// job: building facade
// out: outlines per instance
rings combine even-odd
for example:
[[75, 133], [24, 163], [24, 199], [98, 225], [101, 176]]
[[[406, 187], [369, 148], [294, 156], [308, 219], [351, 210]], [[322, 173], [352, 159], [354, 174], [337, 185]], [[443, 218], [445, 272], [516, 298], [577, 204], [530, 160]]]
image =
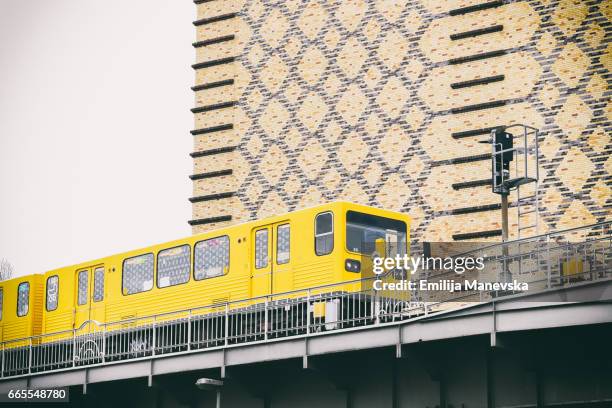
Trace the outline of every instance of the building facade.
[[[412, 237], [426, 241], [499, 240], [501, 235], [500, 197], [490, 191], [490, 146], [480, 143], [495, 126], [522, 123], [541, 129], [538, 233], [610, 220], [612, 201], [611, 133], [612, 1], [558, 0], [492, 1], [480, 0], [283, 0], [197, 0], [195, 84], [193, 175], [193, 219], [189, 221], [194, 233], [329, 201], [341, 199], [407, 212], [413, 217]], [[515, 208], [510, 211], [511, 237], [516, 237], [519, 223], [526, 226], [535, 224], [535, 211], [520, 221]], [[535, 235], [534, 228], [523, 230], [522, 235]]]

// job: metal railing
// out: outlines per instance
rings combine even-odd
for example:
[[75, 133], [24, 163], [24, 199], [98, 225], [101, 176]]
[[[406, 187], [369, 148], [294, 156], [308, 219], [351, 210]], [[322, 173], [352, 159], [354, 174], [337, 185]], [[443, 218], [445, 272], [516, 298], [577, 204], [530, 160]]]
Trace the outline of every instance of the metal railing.
[[[106, 323], [88, 321], [72, 330], [1, 342], [1, 358], [0, 376], [4, 378], [85, 366], [105, 364], [110, 362], [216, 348], [296, 336], [305, 336], [351, 328], [366, 328], [370, 326], [401, 321], [517, 293], [517, 290], [495, 290], [423, 291], [419, 289], [375, 290], [373, 282], [380, 279], [388, 283], [404, 282], [405, 276], [386, 275], [235, 301], [173, 312]], [[612, 223], [608, 222], [500, 244], [485, 245], [455, 256], [483, 258], [485, 267], [481, 270], [465, 272], [460, 278], [489, 282], [517, 280], [529, 284], [531, 292], [589, 281], [612, 278]], [[459, 280], [455, 272], [427, 270], [412, 278], [434, 283], [450, 279]]]
[[[516, 290], [478, 291], [463, 290], [458, 293], [449, 293], [444, 291], [416, 293], [417, 298], [425, 303], [434, 304], [436, 308], [447, 307], [447, 303], [471, 301], [487, 301], [497, 297], [527, 292], [533, 293], [552, 288], [612, 277], [612, 222], [608, 221], [583, 227], [570, 229], [496, 244], [474, 244], [474, 248], [454, 255], [455, 258], [483, 258], [485, 267], [481, 270], [468, 271], [459, 277], [463, 280], [477, 280], [481, 282], [510, 282], [515, 281], [528, 284], [528, 290]], [[457, 280], [457, 274], [447, 271], [435, 271], [425, 270], [418, 277], [433, 282], [451, 279]]]

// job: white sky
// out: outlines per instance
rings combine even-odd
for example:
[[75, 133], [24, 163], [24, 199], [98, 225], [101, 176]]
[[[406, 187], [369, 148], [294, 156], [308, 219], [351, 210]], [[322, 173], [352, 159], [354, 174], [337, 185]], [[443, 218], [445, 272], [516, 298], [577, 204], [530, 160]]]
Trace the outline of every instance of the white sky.
[[14, 265], [17, 275], [43, 272], [50, 269], [189, 235], [191, 183], [187, 177], [191, 172], [191, 140], [193, 93], [189, 88], [193, 82], [193, 50], [195, 7], [191, 0], [0, 0], [0, 258], [6, 258]]

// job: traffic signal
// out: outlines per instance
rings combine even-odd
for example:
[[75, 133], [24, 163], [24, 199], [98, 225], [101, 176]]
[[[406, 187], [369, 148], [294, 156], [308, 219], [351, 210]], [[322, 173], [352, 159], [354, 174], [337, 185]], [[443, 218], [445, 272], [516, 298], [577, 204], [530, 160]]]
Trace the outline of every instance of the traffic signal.
[[494, 175], [495, 179], [493, 191], [497, 193], [508, 194], [507, 188], [503, 186], [503, 183], [508, 181], [510, 176], [510, 163], [513, 159], [514, 151], [505, 151], [513, 148], [513, 135], [505, 131], [505, 127], [495, 129], [494, 134]]

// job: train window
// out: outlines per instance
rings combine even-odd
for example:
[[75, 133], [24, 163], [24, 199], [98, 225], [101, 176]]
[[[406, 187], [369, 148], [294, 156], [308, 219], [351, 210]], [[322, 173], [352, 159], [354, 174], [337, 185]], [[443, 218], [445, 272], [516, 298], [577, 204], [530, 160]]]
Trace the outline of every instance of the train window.
[[266, 267], [268, 264], [268, 229], [262, 229], [255, 232], [255, 268], [260, 269]]
[[79, 305], [83, 305], [87, 304], [88, 296], [88, 276], [89, 270], [84, 270], [79, 272], [78, 273], [78, 288], [77, 286], [78, 293], [77, 300]]
[[125, 259], [123, 263], [123, 271], [122, 280], [123, 294], [126, 295], [135, 294], [153, 289], [154, 262], [154, 257], [152, 253], [151, 253]]
[[371, 255], [376, 249], [376, 240], [382, 240], [385, 244], [386, 257], [394, 257], [398, 255], [403, 256], [407, 250], [407, 227], [405, 222], [398, 220], [352, 211], [348, 211], [346, 217], [346, 248], [350, 251], [367, 255]]
[[3, 310], [3, 288], [0, 287], [0, 321], [2, 320]]
[[333, 251], [334, 241], [333, 214], [330, 212], [325, 212], [317, 215], [315, 222], [315, 251], [317, 255], [325, 255], [329, 254]]
[[94, 270], [93, 283], [93, 301], [96, 302], [102, 301], [104, 297], [104, 267], [99, 267]]
[[163, 250], [158, 253], [157, 262], [157, 286], [160, 288], [181, 284], [189, 281], [191, 257], [190, 248], [189, 244], [177, 247]]
[[27, 315], [29, 310], [29, 302], [30, 286], [29, 282], [23, 282], [18, 285], [17, 308], [17, 316], [20, 317]]
[[229, 264], [229, 257], [230, 243], [228, 235], [223, 237], [214, 238], [198, 242], [194, 248], [194, 276], [195, 280], [200, 280], [223, 275], [228, 272]]
[[277, 264], [285, 264], [289, 262], [290, 258], [290, 224], [284, 224], [277, 227], [277, 255], [276, 253]]
[[56, 275], [51, 276], [47, 279], [46, 290], [46, 309], [48, 312], [56, 310], [58, 306], [59, 277]]

